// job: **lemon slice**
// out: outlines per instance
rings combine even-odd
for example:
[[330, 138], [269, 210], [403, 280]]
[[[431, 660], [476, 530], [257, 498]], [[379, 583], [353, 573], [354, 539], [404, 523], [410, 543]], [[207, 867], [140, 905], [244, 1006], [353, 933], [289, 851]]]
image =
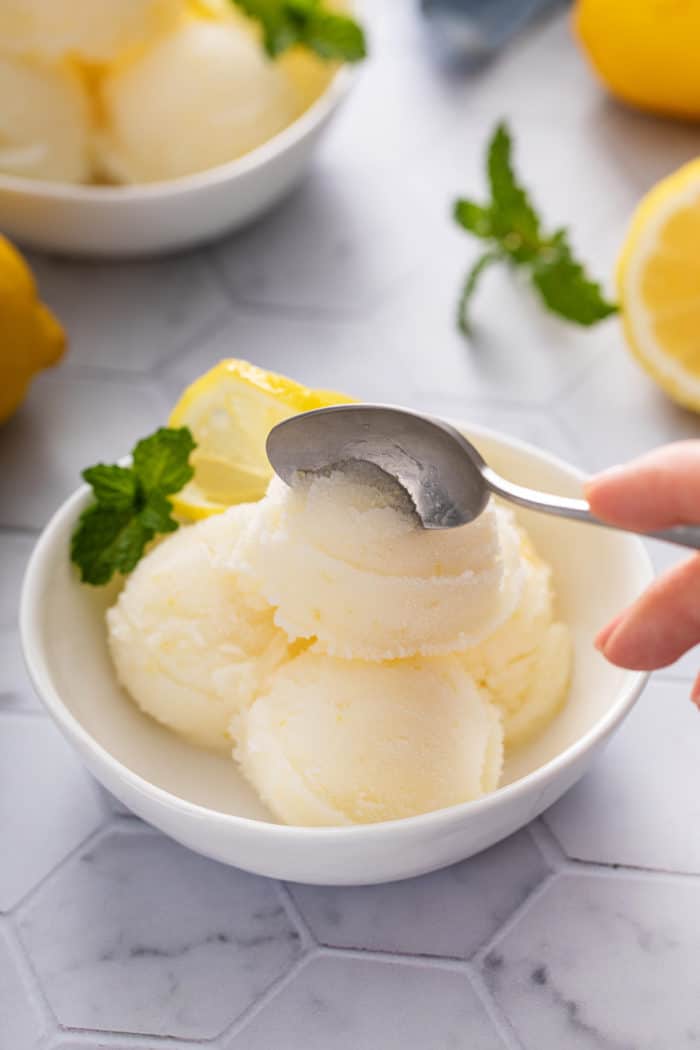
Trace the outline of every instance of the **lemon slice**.
[[625, 332], [630, 348], [641, 364], [673, 400], [700, 412], [700, 159], [686, 165], [654, 187], [640, 203], [631, 223], [618, 263], [618, 286]]
[[180, 516], [196, 520], [221, 512], [233, 504], [258, 500], [265, 492], [272, 474], [265, 450], [266, 437], [273, 426], [292, 415], [318, 408], [351, 401], [346, 395], [326, 390], [313, 390], [281, 375], [266, 371], [242, 360], [228, 359], [221, 362], [187, 388], [171, 413], [169, 425], [173, 427], [189, 426], [197, 445], [190, 459], [195, 471], [194, 479], [173, 498], [174, 509]]

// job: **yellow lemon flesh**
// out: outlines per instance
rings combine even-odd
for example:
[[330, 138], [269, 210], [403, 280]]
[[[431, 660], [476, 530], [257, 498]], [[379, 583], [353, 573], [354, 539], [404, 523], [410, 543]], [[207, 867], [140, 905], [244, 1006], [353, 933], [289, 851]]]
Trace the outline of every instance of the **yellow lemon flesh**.
[[574, 14], [575, 30], [596, 72], [612, 93], [624, 101], [644, 109], [683, 117], [700, 118], [700, 62], [697, 57], [700, 38], [700, 3], [693, 0], [578, 0]]
[[618, 263], [618, 287], [625, 333], [630, 347], [641, 364], [673, 399], [687, 407], [700, 411], [700, 159], [686, 165], [660, 183], [642, 200], [632, 220]]
[[0, 236], [0, 422], [6, 420], [22, 401], [32, 377], [39, 371], [58, 362], [65, 350], [65, 336], [63, 330], [48, 309], [39, 301], [35, 281], [24, 259], [8, 241]]
[[350, 402], [351, 398], [336, 392], [310, 389], [292, 380], [238, 359], [228, 359], [221, 362], [187, 388], [171, 413], [169, 425], [174, 427], [188, 426], [198, 446], [190, 458], [195, 471], [195, 477], [172, 501], [179, 516], [197, 520], [222, 511], [232, 504], [257, 500], [264, 494], [272, 474], [265, 450], [266, 438], [273, 426], [292, 415], [329, 405]]

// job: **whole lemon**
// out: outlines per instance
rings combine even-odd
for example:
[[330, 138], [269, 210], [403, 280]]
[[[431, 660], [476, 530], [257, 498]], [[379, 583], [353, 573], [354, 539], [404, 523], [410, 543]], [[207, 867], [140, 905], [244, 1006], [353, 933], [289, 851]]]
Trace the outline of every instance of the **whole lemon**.
[[22, 256], [7, 240], [0, 236], [0, 422], [6, 420], [19, 405], [33, 376], [42, 369], [57, 363], [64, 353], [66, 342], [63, 330], [51, 313], [39, 300], [35, 281], [31, 272]]
[[623, 101], [643, 109], [685, 118], [700, 119], [700, 0], [577, 0], [574, 12], [574, 27], [594, 69], [611, 92]]

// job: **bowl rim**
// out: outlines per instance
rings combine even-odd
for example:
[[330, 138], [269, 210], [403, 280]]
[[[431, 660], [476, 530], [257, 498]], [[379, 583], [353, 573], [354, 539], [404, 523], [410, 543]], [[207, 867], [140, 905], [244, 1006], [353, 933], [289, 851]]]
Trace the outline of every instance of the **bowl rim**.
[[[54, 685], [39, 636], [37, 611], [41, 603], [44, 572], [52, 560], [55, 533], [69, 520], [75, 520], [91, 490], [84, 484], [63, 501], [43, 529], [30, 556], [22, 582], [19, 613], [20, 640], [25, 664], [31, 681], [40, 699], [67, 738], [78, 741], [108, 767], [117, 780], [126, 780], [134, 790], [159, 806], [183, 813], [197, 820], [211, 822], [231, 831], [291, 840], [301, 837], [310, 845], [335, 842], [339, 837], [374, 838], [389, 834], [403, 836], [427, 828], [437, 830], [470, 813], [482, 813], [532, 789], [540, 788], [538, 799], [549, 782], [611, 733], [624, 718], [637, 700], [650, 676], [648, 672], [628, 671], [616, 701], [600, 720], [566, 749], [528, 774], [480, 798], [416, 815], [368, 824], [323, 826], [288, 825], [225, 813], [187, 800], [153, 784], [117, 759], [89, 733], [65, 705]], [[472, 435], [505, 444], [565, 471], [573, 478], [585, 480], [584, 472], [561, 458], [520, 439], [483, 426], [462, 422], [458, 424]], [[624, 542], [634, 547], [651, 580], [654, 575], [651, 559], [640, 538], [623, 534]]]
[[321, 126], [345, 97], [360, 74], [358, 66], [345, 63], [340, 66], [318, 97], [297, 117], [287, 126], [257, 147], [237, 158], [193, 173], [152, 182], [121, 185], [78, 184], [32, 178], [0, 172], [0, 194], [7, 193], [20, 194], [37, 200], [93, 204], [150, 201], [180, 195], [190, 194], [235, 180], [267, 165], [292, 148]]

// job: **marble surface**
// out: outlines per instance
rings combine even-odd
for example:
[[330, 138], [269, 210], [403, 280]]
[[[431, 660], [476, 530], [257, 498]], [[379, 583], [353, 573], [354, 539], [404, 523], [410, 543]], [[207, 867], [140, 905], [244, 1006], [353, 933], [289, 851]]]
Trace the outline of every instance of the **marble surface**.
[[[629, 359], [616, 320], [584, 333], [543, 314], [519, 284], [494, 271], [486, 277], [474, 309], [474, 339], [467, 345], [453, 326], [459, 282], [478, 249], [449, 220], [450, 201], [459, 193], [482, 193], [482, 144], [499, 116], [511, 120], [520, 166], [552, 223], [571, 221], [575, 242], [600, 276], [609, 275], [634, 202], [657, 179], [700, 151], [700, 130], [626, 111], [605, 99], [571, 42], [565, 14], [555, 9], [489, 65], [471, 73], [442, 67], [410, 0], [373, 0], [365, 5], [374, 54], [320, 151], [313, 173], [295, 193], [255, 227], [200, 252], [159, 261], [93, 265], [33, 255], [42, 293], [68, 326], [72, 349], [62, 367], [37, 379], [25, 407], [0, 433], [0, 1050], [374, 1050], [690, 1050], [700, 1042], [697, 960], [700, 949], [700, 721], [686, 698], [697, 660], [692, 653], [655, 680], [589, 776], [532, 826], [470, 861], [412, 882], [357, 890], [277, 885], [197, 857], [141, 824], [95, 785], [39, 708], [22, 667], [15, 622], [22, 571], [37, 532], [89, 462], [117, 457], [162, 419], [183, 385], [224, 355], [240, 355], [311, 382], [489, 424], [595, 470], [673, 438], [700, 436], [699, 419], [671, 406]], [[659, 570], [676, 555], [658, 547], [651, 552]]]

